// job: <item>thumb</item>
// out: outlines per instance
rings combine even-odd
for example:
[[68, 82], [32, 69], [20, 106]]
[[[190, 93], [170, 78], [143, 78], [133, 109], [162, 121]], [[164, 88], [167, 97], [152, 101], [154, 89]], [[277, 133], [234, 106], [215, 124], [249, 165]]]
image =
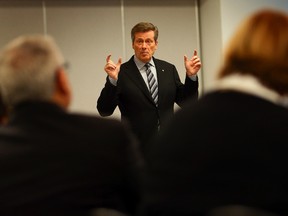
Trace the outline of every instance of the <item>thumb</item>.
[[118, 63], [116, 64], [121, 65], [122, 61], [122, 58], [119, 58], [118, 61]]

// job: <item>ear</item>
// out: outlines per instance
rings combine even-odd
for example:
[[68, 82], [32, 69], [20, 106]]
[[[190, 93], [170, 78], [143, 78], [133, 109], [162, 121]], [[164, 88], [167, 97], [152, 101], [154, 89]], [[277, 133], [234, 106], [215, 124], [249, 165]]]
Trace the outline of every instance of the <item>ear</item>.
[[135, 50], [134, 45], [134, 40], [132, 43], [132, 49]]
[[155, 50], [157, 50], [158, 46], [158, 40], [156, 40], [155, 43]]
[[67, 77], [66, 73], [63, 68], [60, 68], [56, 70], [55, 75], [55, 87], [53, 95], [52, 100], [62, 107], [67, 109], [70, 104], [71, 100], [71, 90], [70, 85], [68, 81], [68, 77]]

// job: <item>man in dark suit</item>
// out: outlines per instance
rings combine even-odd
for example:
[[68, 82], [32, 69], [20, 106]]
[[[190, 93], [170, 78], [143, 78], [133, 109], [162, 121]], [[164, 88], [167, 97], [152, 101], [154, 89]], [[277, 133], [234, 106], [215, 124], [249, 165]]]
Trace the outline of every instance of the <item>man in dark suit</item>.
[[71, 100], [71, 93], [68, 80], [63, 66], [64, 60], [62, 55], [51, 37], [40, 35], [18, 37], [6, 46], [0, 57], [0, 69], [1, 91], [4, 102], [8, 105], [14, 107], [9, 118], [9, 123], [0, 129], [0, 216], [49, 215], [70, 215], [90, 215], [99, 209], [109, 209], [133, 215], [136, 209], [139, 198], [138, 177], [141, 163], [136, 144], [135, 139], [123, 123], [117, 120], [110, 120], [81, 114], [69, 113], [67, 110]]
[[[105, 70], [108, 75], [105, 86], [102, 90], [97, 102], [97, 108], [101, 116], [107, 116], [112, 115], [117, 105], [121, 113], [121, 119], [126, 119], [130, 124], [132, 129], [140, 141], [143, 152], [147, 151], [147, 145], [150, 141], [173, 115], [174, 111], [174, 102], [181, 106], [189, 99], [194, 100], [198, 98], [198, 80], [197, 73], [201, 67], [201, 63], [196, 51], [194, 51], [194, 55], [190, 60], [184, 55], [184, 61], [186, 70], [186, 74], [185, 84], [181, 83], [176, 67], [172, 64], [165, 61], [154, 58], [153, 56], [158, 44], [158, 28], [151, 23], [145, 22], [140, 22], [133, 27], [131, 31], [132, 44], [135, 54], [125, 63], [121, 65], [121, 57], [116, 64], [111, 59], [111, 55], [107, 56]], [[147, 78], [145, 64], [150, 63], [150, 68], [158, 86], [158, 92], [155, 93], [157, 102], [154, 101], [149, 90], [149, 82]]]

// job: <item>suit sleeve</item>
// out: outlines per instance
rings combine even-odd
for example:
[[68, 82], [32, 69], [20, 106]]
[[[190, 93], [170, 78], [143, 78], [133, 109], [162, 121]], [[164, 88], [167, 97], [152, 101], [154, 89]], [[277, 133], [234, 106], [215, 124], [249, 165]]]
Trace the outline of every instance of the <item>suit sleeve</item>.
[[103, 116], [108, 116], [112, 115], [114, 111], [118, 104], [117, 93], [117, 86], [112, 85], [109, 80], [108, 76], [107, 76], [105, 85], [101, 92], [99, 97], [97, 101], [97, 109], [100, 115]]
[[191, 80], [186, 74], [184, 85], [180, 80], [179, 75], [176, 68], [175, 67], [174, 72], [175, 80], [177, 88], [176, 103], [181, 107], [188, 101], [194, 100], [194, 101], [198, 99], [199, 92], [198, 91], [199, 84], [198, 80], [198, 76], [196, 81]]
[[197, 100], [199, 95], [199, 90], [198, 92], [199, 86], [198, 76], [196, 81], [191, 80], [187, 75], [186, 75], [184, 87], [185, 96], [184, 96], [186, 101], [186, 99], [193, 100]]

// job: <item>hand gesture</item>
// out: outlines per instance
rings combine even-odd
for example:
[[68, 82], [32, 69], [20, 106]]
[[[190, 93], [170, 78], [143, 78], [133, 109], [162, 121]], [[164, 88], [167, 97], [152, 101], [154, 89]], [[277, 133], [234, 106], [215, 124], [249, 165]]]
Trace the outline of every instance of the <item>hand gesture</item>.
[[122, 60], [123, 59], [119, 58], [117, 64], [114, 63], [111, 59], [111, 55], [108, 55], [106, 59], [106, 64], [104, 68], [104, 69], [109, 76], [110, 77], [113, 79], [117, 80], [118, 79], [118, 75], [120, 70], [121, 62], [122, 64]]
[[185, 54], [184, 59], [184, 63], [186, 70], [186, 74], [189, 76], [196, 75], [198, 71], [199, 71], [201, 67], [201, 63], [200, 59], [197, 55], [197, 51], [195, 50], [194, 49], [194, 53], [191, 59], [188, 59], [188, 58]]

